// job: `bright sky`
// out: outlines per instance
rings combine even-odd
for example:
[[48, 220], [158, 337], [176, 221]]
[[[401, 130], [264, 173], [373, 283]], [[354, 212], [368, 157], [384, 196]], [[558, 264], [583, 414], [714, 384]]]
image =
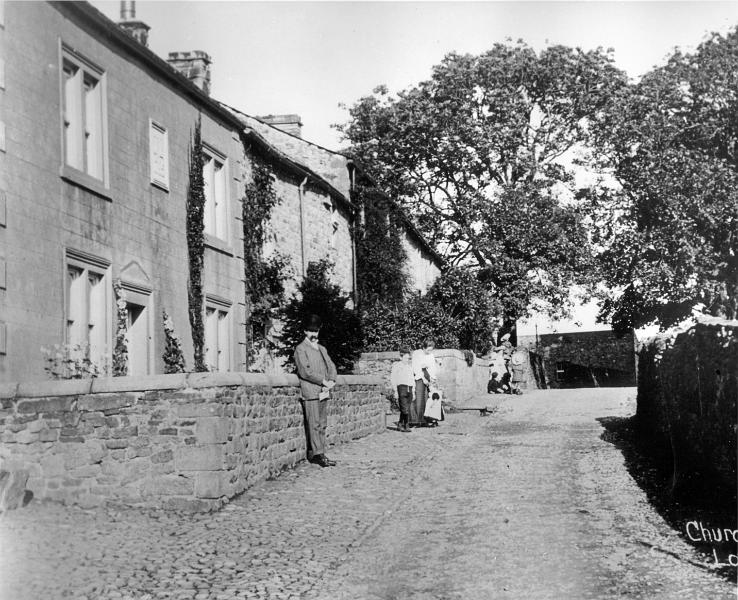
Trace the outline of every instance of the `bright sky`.
[[[347, 120], [347, 112], [338, 108], [338, 103], [352, 104], [379, 84], [386, 84], [393, 93], [428, 78], [432, 67], [449, 51], [477, 54], [508, 38], [522, 39], [537, 49], [556, 43], [587, 48], [614, 47], [617, 64], [635, 78], [661, 62], [675, 46], [693, 49], [710, 31], [724, 32], [738, 24], [738, 1], [663, 2], [315, 2], [157, 1], [136, 1], [136, 17], [151, 26], [149, 46], [163, 58], [171, 51], [202, 50], [212, 55], [212, 96], [251, 115], [297, 113], [303, 118], [303, 138], [333, 149], [339, 148], [339, 136], [329, 125]], [[113, 20], [119, 20], [120, 1], [95, 1], [91, 3]]]

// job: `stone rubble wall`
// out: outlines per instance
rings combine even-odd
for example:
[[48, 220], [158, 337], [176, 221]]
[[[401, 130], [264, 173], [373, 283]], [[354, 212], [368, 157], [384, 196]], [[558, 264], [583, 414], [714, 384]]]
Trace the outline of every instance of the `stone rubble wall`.
[[723, 321], [715, 319], [704, 320], [683, 332], [660, 336], [643, 344], [639, 351], [638, 374], [637, 422], [642, 431], [667, 451], [671, 451], [674, 459], [676, 486], [683, 480], [700, 478], [708, 474], [716, 475], [729, 486], [735, 487], [738, 425], [738, 321]]
[[[438, 384], [443, 392], [445, 400], [458, 405], [466, 402], [486, 392], [489, 375], [488, 359], [476, 357], [474, 363], [471, 367], [467, 364], [463, 352], [453, 349], [439, 349], [434, 351], [434, 355], [439, 368], [438, 375]], [[392, 364], [400, 359], [399, 352], [370, 352], [361, 354], [359, 360], [355, 362], [354, 373], [361, 375], [370, 375], [380, 377], [387, 393], [391, 393], [390, 378]]]
[[[28, 474], [26, 488], [38, 499], [48, 499], [89, 507], [114, 503], [196, 511], [215, 510], [254, 483], [288, 469], [305, 458], [305, 435], [297, 378], [293, 375], [273, 376], [235, 373], [199, 373], [0, 385], [0, 472]], [[339, 376], [328, 406], [328, 443], [341, 443], [384, 430], [387, 405], [379, 379], [370, 377]]]

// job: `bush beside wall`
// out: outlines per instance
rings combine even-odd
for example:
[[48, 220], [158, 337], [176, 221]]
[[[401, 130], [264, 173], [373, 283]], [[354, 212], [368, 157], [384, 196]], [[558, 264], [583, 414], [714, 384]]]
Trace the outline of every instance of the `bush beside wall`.
[[[0, 386], [0, 471], [28, 473], [27, 489], [36, 497], [93, 507], [110, 501], [128, 505], [155, 506], [192, 511], [208, 511], [219, 507], [255, 482], [274, 475], [305, 459], [305, 436], [296, 375], [269, 377], [257, 374], [227, 373], [200, 373], [6, 385]], [[339, 376], [328, 411], [328, 443], [339, 443], [384, 430], [387, 404], [380, 381], [371, 377]]]
[[637, 422], [643, 434], [652, 436], [656, 444], [670, 445], [674, 461], [675, 485], [679, 486], [682, 482], [716, 476], [728, 486], [735, 488], [738, 421], [738, 322], [714, 320], [698, 324], [674, 337], [660, 337], [643, 346], [639, 353], [639, 368]]

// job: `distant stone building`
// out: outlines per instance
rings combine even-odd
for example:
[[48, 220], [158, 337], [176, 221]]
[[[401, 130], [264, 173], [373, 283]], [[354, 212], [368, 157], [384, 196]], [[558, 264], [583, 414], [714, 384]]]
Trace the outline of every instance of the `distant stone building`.
[[[188, 269], [186, 231], [186, 208], [191, 140], [197, 121], [201, 118], [206, 192], [204, 293], [206, 362], [212, 370], [242, 370], [246, 368], [245, 299], [241, 200], [252, 170], [251, 157], [255, 152], [273, 169], [282, 203], [274, 210], [267, 252], [278, 251], [289, 255], [294, 272], [293, 290], [309, 261], [325, 257], [336, 263], [335, 280], [350, 295], [356, 288], [352, 228], [357, 213], [351, 201], [352, 167], [349, 160], [276, 128], [299, 133], [296, 125], [273, 119], [273, 126], [223, 106], [209, 96], [210, 58], [204, 51], [172, 52], [167, 62], [146, 48], [150, 28], [135, 18], [134, 2], [125, 2], [121, 24], [115, 24], [86, 2], [0, 2], [0, 347], [0, 382], [45, 378], [42, 348], [59, 344], [88, 346], [90, 360], [104, 366], [111, 359], [115, 326], [114, 280], [120, 280], [125, 293], [128, 331], [129, 375], [162, 373], [165, 342], [161, 311], [166, 308], [182, 341], [189, 368], [193, 351], [188, 314]], [[408, 238], [421, 255], [418, 266], [431, 251], [419, 236]], [[426, 265], [419, 286], [424, 287], [434, 271]]]
[[636, 382], [636, 337], [634, 332], [621, 338], [616, 337], [612, 331], [582, 331], [578, 332], [545, 334], [537, 336], [518, 336], [518, 346], [528, 349], [531, 354], [531, 365], [538, 387], [563, 388], [586, 387], [634, 386]]

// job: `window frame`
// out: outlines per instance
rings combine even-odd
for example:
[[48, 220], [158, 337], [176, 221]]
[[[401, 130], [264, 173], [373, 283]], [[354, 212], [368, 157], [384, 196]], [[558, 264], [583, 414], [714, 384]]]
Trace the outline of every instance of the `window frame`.
[[[226, 312], [228, 338], [226, 346], [220, 345], [220, 328], [217, 329], [216, 352], [216, 356], [221, 352], [221, 348], [227, 348], [228, 356], [227, 368], [223, 371], [220, 370], [219, 365], [213, 365], [217, 368], [215, 372], [228, 372], [234, 370], [235, 352], [235, 341], [233, 312], [234, 304], [226, 299], [212, 294], [206, 294], [204, 306], [205, 352], [204, 351], [206, 362], [209, 348], [207, 335], [208, 327], [207, 318], [209, 309], [216, 311], [216, 318], [219, 318], [218, 313]], [[216, 326], [220, 325], [217, 320]], [[215, 362], [219, 362], [218, 357]], [[207, 368], [211, 368], [210, 363]]]
[[[214, 148], [213, 146], [203, 143], [202, 147], [203, 157], [203, 180], [205, 180], [205, 170], [208, 163], [212, 160], [214, 167], [216, 162], [222, 164], [223, 180], [223, 212], [222, 216], [224, 231], [219, 233], [218, 229], [219, 217], [218, 209], [219, 205], [215, 196], [215, 189], [212, 190], [215, 206], [213, 207], [212, 224], [212, 228], [210, 231], [205, 225], [204, 232], [207, 238], [210, 238], [208, 245], [219, 248], [224, 244], [227, 246], [231, 243], [230, 208], [230, 170], [228, 157]], [[204, 222], [207, 224], [209, 204], [206, 197], [204, 211]], [[215, 188], [215, 178], [213, 178], [213, 188]]]
[[[109, 152], [107, 90], [107, 72], [101, 67], [88, 59], [59, 39], [59, 100], [61, 156], [59, 174], [65, 180], [73, 184], [83, 187], [92, 192], [110, 200]], [[83, 164], [81, 169], [68, 163], [66, 121], [67, 113], [65, 68], [68, 63], [82, 71], [83, 76], [80, 88], [80, 119], [83, 128], [82, 137], [84, 139], [85, 111], [82, 107], [84, 96], [84, 76], [88, 75], [95, 78], [100, 90], [100, 143], [101, 177], [98, 178], [87, 171], [86, 154], [83, 146], [81, 151]]]
[[[150, 183], [154, 186], [168, 192], [170, 191], [170, 170], [168, 129], [159, 122], [149, 118], [149, 149]], [[154, 150], [153, 141], [154, 131], [163, 134], [163, 150], [165, 166], [164, 171], [165, 171], [163, 179], [158, 179], [154, 166]]]
[[[63, 274], [63, 340], [65, 344], [72, 344], [69, 333], [69, 322], [71, 303], [71, 292], [68, 280], [70, 267], [83, 270], [83, 276], [89, 277], [89, 273], [94, 273], [101, 276], [103, 286], [102, 290], [104, 295], [102, 304], [104, 308], [103, 323], [103, 349], [100, 355], [102, 362], [97, 366], [104, 370], [110, 363], [112, 359], [113, 298], [112, 281], [110, 274], [111, 262], [97, 256], [70, 248], [66, 248], [64, 255]], [[88, 327], [85, 333], [84, 340], [90, 349], [89, 322], [90, 315], [89, 306], [90, 300], [86, 294]]]
[[566, 363], [563, 361], [555, 361], [555, 373], [557, 382], [565, 381], [566, 377]]

